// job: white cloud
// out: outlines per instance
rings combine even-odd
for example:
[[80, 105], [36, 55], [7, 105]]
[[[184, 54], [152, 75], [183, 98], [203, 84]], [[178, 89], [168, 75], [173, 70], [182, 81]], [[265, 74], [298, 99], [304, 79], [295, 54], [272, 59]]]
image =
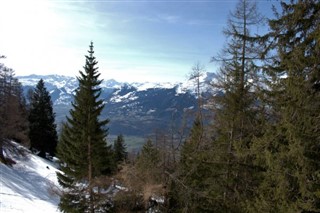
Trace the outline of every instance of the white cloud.
[[159, 17], [160, 21], [164, 21], [168, 23], [177, 23], [180, 19], [180, 17], [175, 15], [161, 14], [159, 16], [158, 14], [158, 19]]

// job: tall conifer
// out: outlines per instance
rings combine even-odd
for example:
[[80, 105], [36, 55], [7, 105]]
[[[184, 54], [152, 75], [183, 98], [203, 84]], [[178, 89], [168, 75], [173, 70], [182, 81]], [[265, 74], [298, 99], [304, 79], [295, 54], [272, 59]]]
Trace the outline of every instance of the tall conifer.
[[59, 183], [66, 189], [61, 198], [59, 206], [63, 212], [95, 212], [98, 210], [105, 212], [108, 207], [108, 200], [101, 198], [100, 190], [94, 190], [94, 187], [100, 187], [96, 184], [95, 179], [100, 176], [110, 174], [112, 166], [112, 155], [110, 146], [107, 145], [106, 137], [108, 133], [108, 129], [104, 126], [110, 121], [108, 119], [104, 120], [99, 119], [102, 111], [104, 107], [103, 100], [99, 99], [101, 92], [100, 84], [103, 81], [98, 79], [100, 75], [96, 66], [97, 62], [94, 56], [93, 43], [91, 42], [90, 47], [84, 68], [84, 72], [80, 70], [80, 77], [78, 77], [79, 85], [72, 105], [73, 107], [70, 111], [70, 117], [67, 117], [67, 122], [63, 127], [61, 138], [58, 145], [58, 156], [61, 161], [61, 171], [64, 173], [58, 173], [58, 177]]
[[257, 92], [260, 86], [259, 80], [261, 57], [263, 50], [261, 47], [262, 37], [254, 33], [258, 26], [263, 22], [263, 18], [258, 11], [255, 1], [240, 0], [237, 5], [234, 11], [230, 13], [227, 26], [224, 31], [227, 38], [227, 42], [226, 46], [218, 56], [213, 58], [213, 61], [221, 63], [218, 82], [213, 85], [224, 94], [215, 96], [213, 100], [214, 112], [213, 131], [212, 156], [208, 163], [211, 164], [211, 169], [213, 178], [210, 178], [213, 185], [211, 193], [216, 200], [215, 202], [220, 202], [222, 211], [235, 212], [244, 212], [248, 201], [254, 198], [256, 169], [253, 165], [250, 149], [253, 139], [261, 134], [263, 128], [261, 118], [262, 113], [261, 102], [258, 97]]
[[114, 147], [113, 145], [114, 151], [114, 159], [116, 163], [120, 163], [127, 159], [127, 156], [128, 154], [126, 150], [126, 146], [124, 138], [122, 134], [121, 134], [119, 135], [118, 135], [116, 140], [114, 142]]
[[176, 199], [178, 203], [170, 203], [170, 205], [175, 205], [179, 206], [182, 210], [182, 212], [203, 212], [207, 211], [211, 209], [217, 209], [207, 196], [202, 192], [206, 191], [211, 184], [206, 180], [211, 176], [211, 172], [210, 165], [204, 163], [207, 161], [209, 152], [208, 153], [209, 147], [208, 138], [206, 137], [202, 119], [199, 113], [194, 122], [191, 130], [190, 135], [187, 140], [183, 145], [181, 151], [181, 155], [178, 168], [177, 176], [177, 180], [172, 180], [175, 181], [171, 186], [172, 191], [177, 194], [172, 199]]
[[312, 0], [300, 1], [281, 2], [282, 13], [276, 13], [277, 17], [270, 21], [271, 31], [270, 35], [274, 45], [276, 54], [269, 68], [268, 72], [272, 81], [269, 85], [271, 92], [269, 97], [272, 116], [265, 134], [255, 143], [255, 152], [257, 152], [257, 163], [265, 168], [263, 181], [260, 185], [257, 198], [253, 212], [320, 212], [320, 162], [319, 158], [320, 154], [319, 142], [320, 136], [320, 122], [319, 118], [320, 110], [319, 76], [320, 60], [320, 2]]
[[204, 137], [203, 131], [208, 131], [196, 119], [189, 139], [183, 148], [181, 153], [180, 172], [179, 177], [174, 184], [178, 190], [180, 206], [184, 211], [197, 212], [245, 212], [248, 200], [254, 199], [256, 185], [255, 180], [256, 168], [253, 164], [253, 157], [250, 153], [253, 139], [261, 134], [262, 129], [263, 113], [256, 92], [260, 86], [259, 80], [260, 69], [259, 64], [262, 59], [262, 49], [260, 44], [265, 39], [251, 32], [264, 20], [257, 10], [255, 2], [244, 0], [240, 0], [234, 11], [230, 13], [227, 26], [224, 31], [227, 39], [225, 47], [218, 56], [211, 60], [222, 64], [218, 76], [218, 81], [212, 85], [223, 94], [216, 94], [213, 99], [214, 118], [210, 135], [212, 142], [208, 142], [208, 136]]
[[38, 150], [40, 156], [45, 157], [45, 153], [48, 153], [53, 156], [55, 154], [55, 150], [57, 145], [57, 134], [55, 120], [55, 115], [53, 111], [52, 103], [50, 95], [46, 88], [42, 79], [40, 79], [35, 89], [32, 93], [31, 98], [29, 118], [28, 118], [30, 125], [29, 136], [31, 144], [31, 148]]

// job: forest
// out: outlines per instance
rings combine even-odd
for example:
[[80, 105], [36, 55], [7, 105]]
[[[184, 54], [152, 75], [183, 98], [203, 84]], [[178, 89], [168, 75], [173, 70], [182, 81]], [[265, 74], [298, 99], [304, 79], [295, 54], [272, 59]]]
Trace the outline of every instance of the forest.
[[[108, 141], [108, 119], [102, 121], [100, 116], [105, 105], [100, 96], [100, 85], [102, 81], [95, 56], [93, 42], [90, 43], [85, 65], [77, 78], [79, 85], [74, 97], [74, 102], [61, 131], [57, 132], [51, 98], [42, 79], [24, 98], [19, 81], [15, 78], [13, 69], [6, 67], [5, 63], [0, 63], [0, 159], [3, 164], [10, 164], [3, 154], [2, 145], [8, 140], [13, 140], [29, 148], [41, 157], [50, 159], [53, 155], [59, 159], [60, 171], [56, 174], [63, 190], [58, 208], [63, 212], [242, 212], [320, 212], [320, 2], [316, 0], [301, 0], [281, 1], [281, 9], [274, 8], [274, 18], [265, 19], [258, 11], [255, 1], [239, 0], [237, 5], [231, 13], [223, 32], [226, 38], [225, 45], [218, 55], [211, 57], [211, 62], [219, 64], [218, 77], [210, 86], [220, 93], [211, 93], [210, 98], [201, 96], [205, 92], [199, 80], [203, 72], [203, 67], [197, 63], [193, 68], [190, 78], [196, 82], [196, 92], [198, 103], [195, 119], [187, 137], [183, 138], [165, 132], [155, 142], [148, 138], [138, 154], [132, 155], [126, 150], [125, 135], [119, 135], [115, 141]], [[111, 184], [120, 186], [124, 189], [111, 196], [108, 189]], [[260, 24], [268, 25], [268, 31], [261, 34], [253, 33]], [[203, 113], [203, 109], [207, 110], [211, 113]], [[5, 61], [5, 56], [1, 56], [1, 60]]]

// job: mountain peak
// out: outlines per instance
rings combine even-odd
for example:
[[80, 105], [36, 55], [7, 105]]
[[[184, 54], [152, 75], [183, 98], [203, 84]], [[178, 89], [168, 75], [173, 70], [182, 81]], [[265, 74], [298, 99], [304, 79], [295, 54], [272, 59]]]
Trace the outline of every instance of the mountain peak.
[[[135, 135], [144, 136], [150, 134], [156, 129], [165, 129], [167, 125], [177, 121], [172, 121], [173, 113], [175, 114], [175, 117], [182, 117], [184, 112], [192, 110], [196, 110], [196, 106], [195, 86], [194, 82], [190, 81], [179, 83], [157, 83], [153, 82], [137, 83], [131, 83], [119, 82], [114, 79], [108, 79], [101, 82], [102, 93], [100, 97], [106, 105], [102, 116], [111, 120], [109, 129], [111, 134], [117, 134], [120, 132], [126, 135]], [[44, 81], [47, 89], [50, 93], [56, 115], [56, 122], [58, 124], [65, 120], [66, 115], [68, 115], [74, 97], [74, 93], [78, 86], [78, 82], [75, 77], [71, 77], [59, 75], [31, 75], [27, 76], [21, 76], [17, 78], [21, 82], [25, 92], [36, 85], [41, 77]], [[210, 77], [215, 75], [206, 74], [201, 81], [210, 81]]]

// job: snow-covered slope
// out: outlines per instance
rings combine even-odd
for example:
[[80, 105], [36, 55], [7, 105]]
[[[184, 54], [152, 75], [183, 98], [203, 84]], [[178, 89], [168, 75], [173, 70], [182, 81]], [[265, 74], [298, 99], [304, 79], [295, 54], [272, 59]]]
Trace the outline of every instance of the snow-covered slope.
[[5, 143], [4, 152], [7, 157], [15, 162], [11, 167], [0, 163], [0, 211], [5, 213], [10, 212], [21, 213], [19, 212], [28, 213], [59, 212], [58, 208], [59, 198], [57, 194], [59, 190], [56, 174], [56, 166], [51, 162], [34, 155], [28, 150], [16, 143], [12, 142]]

